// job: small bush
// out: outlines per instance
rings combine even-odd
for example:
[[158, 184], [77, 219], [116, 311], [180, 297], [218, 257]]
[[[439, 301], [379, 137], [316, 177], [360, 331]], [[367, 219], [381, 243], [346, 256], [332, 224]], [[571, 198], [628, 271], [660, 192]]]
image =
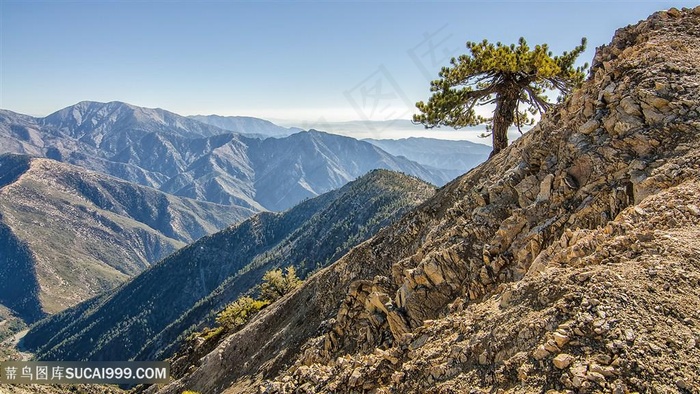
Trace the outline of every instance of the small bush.
[[229, 305], [221, 312], [217, 316], [216, 321], [225, 331], [232, 331], [237, 329], [244, 325], [248, 320], [263, 308], [269, 304], [270, 302], [266, 300], [256, 300], [245, 295]]
[[261, 310], [270, 304], [301, 285], [302, 281], [297, 277], [295, 268], [291, 266], [285, 269], [285, 273], [280, 269], [271, 270], [266, 272], [263, 277], [263, 282], [260, 286], [260, 298], [256, 299], [249, 296], [242, 296], [232, 303], [226, 306], [222, 311], [217, 314], [216, 320], [217, 326], [213, 328], [206, 328], [202, 331], [191, 334], [187, 340], [192, 341], [198, 337], [202, 338], [206, 341], [216, 341], [223, 335], [235, 332], [240, 329], [255, 315]]
[[260, 289], [260, 297], [264, 300], [271, 302], [273, 302], [290, 292], [301, 285], [302, 281], [297, 277], [295, 268], [291, 266], [286, 269], [286, 274], [283, 274], [282, 270], [278, 269], [267, 271], [263, 277], [263, 282]]

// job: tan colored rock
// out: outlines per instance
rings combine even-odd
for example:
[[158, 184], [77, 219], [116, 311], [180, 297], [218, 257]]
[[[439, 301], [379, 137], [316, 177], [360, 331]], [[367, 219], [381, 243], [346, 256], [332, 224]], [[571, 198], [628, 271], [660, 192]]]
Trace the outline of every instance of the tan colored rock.
[[445, 280], [443, 276], [442, 272], [437, 262], [431, 259], [431, 260], [425, 263], [422, 267], [425, 274], [428, 278], [434, 285], [438, 285], [442, 284]]
[[606, 131], [610, 134], [614, 134], [615, 130], [615, 127], [619, 119], [617, 116], [611, 115], [610, 115], [603, 120], [603, 126]]
[[564, 334], [559, 332], [555, 332], [553, 335], [553, 338], [555, 342], [559, 348], [563, 348], [570, 340], [568, 336]]
[[[617, 84], [610, 82], [601, 92], [601, 96], [603, 100], [607, 103], [612, 103], [618, 100], [618, 96], [615, 93], [615, 89], [617, 88]], [[609, 66], [605, 68], [609, 70], [612, 66], [612, 63], [608, 63]]]
[[507, 248], [518, 233], [524, 228], [527, 223], [527, 219], [521, 211], [516, 211], [504, 221], [494, 235], [491, 245], [492, 246], [490, 251], [492, 254], [501, 253]]
[[600, 122], [595, 119], [591, 119], [579, 127], [578, 131], [583, 134], [590, 134], [594, 131], [598, 129], [600, 126]]
[[585, 382], [585, 376], [581, 377], [582, 376], [575, 376], [571, 378], [571, 382], [574, 387], [576, 388], [580, 388], [582, 387], [584, 382]]
[[560, 349], [557, 345], [555, 341], [551, 340], [548, 340], [544, 345], [545, 350], [546, 350], [551, 353], [556, 353], [560, 351]]
[[572, 384], [575, 388], [579, 388], [583, 386], [583, 384], [586, 380], [587, 366], [580, 364], [575, 364], [568, 370], [572, 376], [571, 380]]
[[524, 208], [530, 205], [535, 199], [539, 190], [539, 186], [540, 182], [536, 176], [528, 176], [516, 185], [515, 189], [518, 193], [518, 202], [520, 207]]
[[540, 184], [540, 189], [536, 199], [539, 202], [544, 201], [548, 201], [551, 196], [551, 191], [554, 178], [554, 174], [547, 174]]
[[608, 365], [612, 362], [612, 358], [609, 355], [605, 354], [597, 354], [594, 358], [596, 361], [597, 362], [604, 365]]
[[647, 124], [651, 125], [659, 123], [663, 121], [665, 117], [664, 114], [649, 106], [643, 106], [643, 115]]
[[384, 313], [385, 315], [389, 313], [387, 308], [391, 308], [392, 302], [390, 298], [387, 294], [376, 292], [371, 292], [367, 299], [372, 306], [377, 309]]
[[556, 356], [552, 361], [553, 365], [557, 368], [560, 369], [564, 369], [570, 366], [575, 359], [574, 356], [565, 353], [561, 353]]
[[628, 115], [633, 116], [641, 116], [642, 114], [640, 105], [636, 102], [629, 96], [625, 96], [620, 102], [620, 107], [623, 112]]
[[399, 312], [395, 310], [387, 312], [387, 319], [389, 326], [391, 332], [394, 338], [401, 338], [403, 334], [410, 333], [410, 328], [404, 316]]
[[542, 346], [537, 347], [533, 353], [532, 356], [537, 360], [541, 360], [549, 356], [550, 352], [545, 349], [544, 346], [540, 345]]
[[598, 373], [606, 377], [611, 377], [615, 376], [615, 368], [610, 366], [602, 366], [595, 363], [591, 363], [589, 366], [589, 371]]
[[513, 295], [512, 291], [510, 290], [505, 290], [501, 295], [501, 299], [499, 304], [501, 308], [507, 308], [510, 304], [510, 300], [512, 299]]
[[396, 384], [401, 383], [405, 376], [405, 374], [406, 373], [397, 371], [398, 372], [394, 372], [391, 377], [391, 381]]
[[360, 369], [356, 367], [353, 371], [349, 378], [348, 383], [349, 387], [355, 387], [362, 384], [363, 380], [363, 375]]
[[659, 110], [664, 110], [668, 108], [670, 101], [661, 97], [655, 96], [651, 96], [646, 102], [655, 108]]
[[586, 380], [592, 381], [599, 384], [605, 383], [605, 380], [606, 382], [605, 376], [600, 373], [594, 372], [589, 371], [586, 376]]
[[637, 129], [643, 125], [643, 120], [639, 118], [627, 115], [623, 115], [616, 119], [616, 123], [613, 127], [614, 133], [617, 135], [622, 135]]

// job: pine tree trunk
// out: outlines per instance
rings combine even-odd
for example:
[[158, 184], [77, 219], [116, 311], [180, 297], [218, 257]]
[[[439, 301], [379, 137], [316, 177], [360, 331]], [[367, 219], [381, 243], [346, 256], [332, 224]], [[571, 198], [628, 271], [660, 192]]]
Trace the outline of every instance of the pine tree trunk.
[[513, 124], [515, 116], [515, 111], [517, 107], [518, 91], [514, 89], [511, 91], [506, 91], [498, 95], [496, 101], [496, 108], [493, 119], [492, 135], [493, 149], [490, 156], [494, 156], [508, 145], [508, 128]]

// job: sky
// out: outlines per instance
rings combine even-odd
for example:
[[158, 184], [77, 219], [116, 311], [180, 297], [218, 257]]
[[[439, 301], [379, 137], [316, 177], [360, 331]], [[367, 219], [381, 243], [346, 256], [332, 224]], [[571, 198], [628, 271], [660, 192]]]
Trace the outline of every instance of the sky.
[[465, 52], [465, 42], [486, 40], [512, 43], [523, 35], [531, 46], [547, 42], [555, 54], [573, 48], [586, 36], [588, 49], [579, 59], [590, 64], [595, 47], [609, 42], [616, 29], [647, 17], [656, 10], [696, 6], [693, 2], [649, 1], [634, 2], [608, 1], [556, 2], [552, 1], [354, 2], [322, 1], [293, 2], [195, 1], [81, 0], [0, 0], [0, 108], [40, 117], [81, 101], [121, 101], [140, 106], [166, 109], [183, 115], [206, 114], [256, 116], [285, 125], [310, 126], [341, 121], [407, 119], [415, 112], [415, 102], [429, 98], [429, 83], [450, 58]]

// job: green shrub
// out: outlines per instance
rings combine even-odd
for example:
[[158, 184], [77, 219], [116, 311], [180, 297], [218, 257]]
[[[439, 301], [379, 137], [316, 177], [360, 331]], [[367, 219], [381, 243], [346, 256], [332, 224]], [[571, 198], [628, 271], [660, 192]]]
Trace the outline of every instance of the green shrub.
[[229, 305], [217, 315], [216, 321], [220, 327], [227, 331], [234, 331], [242, 326], [259, 311], [270, 303], [268, 300], [256, 300], [248, 296], [244, 296]]
[[286, 274], [283, 274], [282, 270], [278, 269], [267, 271], [263, 277], [263, 282], [260, 288], [260, 295], [261, 299], [271, 302], [273, 302], [290, 292], [301, 285], [302, 281], [297, 277], [295, 268], [293, 266], [289, 266], [286, 270]]
[[206, 328], [202, 331], [191, 334], [187, 339], [191, 341], [198, 337], [202, 337], [205, 341], [216, 340], [223, 335], [237, 331], [242, 327], [255, 315], [261, 310], [276, 300], [300, 286], [303, 282], [297, 277], [295, 268], [291, 266], [285, 269], [285, 273], [280, 269], [271, 270], [266, 272], [263, 277], [263, 282], [260, 286], [260, 298], [256, 299], [249, 296], [241, 296], [235, 301], [225, 307], [222, 311], [217, 314], [216, 320], [217, 326], [213, 328]]

